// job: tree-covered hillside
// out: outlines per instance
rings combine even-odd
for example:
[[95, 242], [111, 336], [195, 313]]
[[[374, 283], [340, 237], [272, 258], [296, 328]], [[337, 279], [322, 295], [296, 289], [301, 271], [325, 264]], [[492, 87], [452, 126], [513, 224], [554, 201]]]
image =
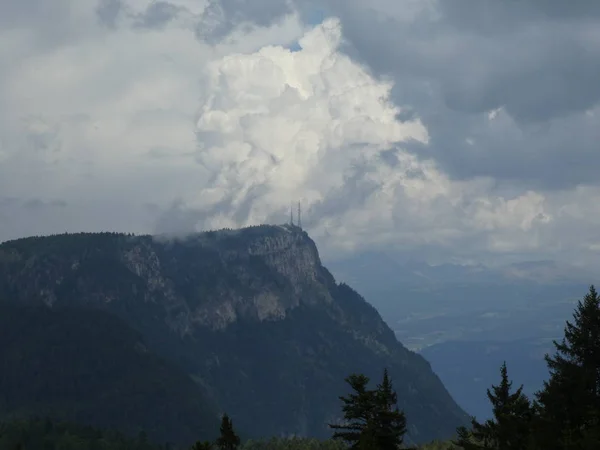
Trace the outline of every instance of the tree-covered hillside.
[[[597, 450], [600, 439], [600, 297], [593, 286], [578, 304], [572, 321], [567, 321], [563, 339], [555, 344], [555, 353], [546, 357], [551, 376], [532, 400], [523, 393], [523, 386], [513, 386], [506, 363], [500, 369], [500, 382], [489, 389], [487, 394], [493, 409], [494, 418], [481, 423], [474, 419], [470, 427], [459, 426], [455, 442], [436, 442], [412, 448], [426, 450]], [[242, 441], [230, 417], [222, 414], [218, 438], [207, 439], [217, 428], [197, 432], [195, 443], [190, 446], [164, 447], [151, 443], [147, 432], [169, 420], [159, 408], [146, 412], [154, 418], [148, 431], [138, 428], [137, 438], [129, 429], [129, 436], [105, 429], [99, 429], [47, 419], [27, 418], [45, 412], [43, 398], [47, 392], [33, 389], [33, 400], [20, 396], [34, 407], [22, 410], [22, 419], [6, 418], [0, 425], [0, 449], [15, 450], [111, 450], [115, 449], [156, 450], [163, 448], [198, 450], [396, 450], [406, 448], [407, 416], [399, 406], [400, 400], [388, 371], [384, 369], [382, 381], [374, 386], [364, 374], [353, 373], [345, 378], [350, 392], [339, 397], [340, 419], [330, 424], [331, 438], [323, 440], [292, 437]], [[3, 351], [4, 366], [2, 391], [4, 406], [19, 402], [10, 390], [29, 380], [18, 380], [17, 372], [29, 374], [31, 386], [41, 386], [51, 391], [59, 390], [60, 412], [68, 411], [69, 406], [94, 400], [94, 395], [79, 390], [77, 380], [67, 379], [76, 385], [71, 388], [52, 376], [53, 372], [64, 374], [66, 367], [74, 367], [75, 375], [85, 378], [92, 371], [98, 371], [98, 376], [114, 376], [114, 366], [106, 368], [110, 373], [103, 372], [102, 350], [96, 347], [86, 348], [85, 339], [80, 342], [85, 350], [97, 350], [95, 357], [81, 354], [83, 368], [66, 360], [62, 350], [57, 348], [51, 334], [45, 356], [27, 352], [32, 349], [24, 344], [39, 337], [33, 329], [56, 328], [58, 335], [86, 336], [69, 320], [77, 320], [80, 327], [91, 328], [93, 333], [103, 329], [86, 322], [80, 311], [73, 310], [51, 311], [3, 305], [1, 329], [13, 331], [7, 337], [9, 351]], [[131, 331], [108, 336], [108, 349], [119, 344], [140, 350], [139, 341], [131, 338]], [[134, 366], [148, 369], [153, 365], [146, 365], [134, 357]], [[73, 418], [81, 423], [90, 420], [88, 416], [77, 416]], [[55, 358], [55, 366], [47, 365], [43, 358]], [[42, 368], [51, 369], [49, 373], [40, 374]], [[102, 381], [92, 382], [89, 386], [102, 385]], [[116, 324], [113, 318], [105, 316], [109, 323]], [[144, 399], [130, 398], [134, 404]], [[118, 404], [117, 398], [112, 397], [113, 404]]]
[[118, 318], [103, 312], [67, 307], [55, 310], [37, 307], [27, 307], [0, 301], [0, 420], [20, 417], [47, 416], [86, 424], [118, 429], [132, 435], [144, 430], [157, 442], [176, 441], [180, 443], [190, 443], [200, 434], [210, 437], [218, 422], [218, 414], [187, 374], [180, 369], [158, 357], [148, 350], [141, 337]]
[[415, 442], [450, 437], [458, 425], [468, 423], [468, 417], [452, 399], [425, 359], [405, 348], [371, 305], [348, 285], [338, 283], [321, 263], [316, 245], [300, 228], [287, 226], [261, 226], [243, 229], [200, 233], [181, 240], [110, 233], [63, 235], [15, 240], [0, 245], [0, 297], [19, 304], [46, 307], [56, 311], [62, 308], [82, 308], [91, 313], [101, 311], [114, 315], [141, 334], [148, 349], [178, 367], [193, 379], [206, 398], [215, 403], [219, 411], [227, 411], [242, 432], [253, 438], [294, 435], [326, 438], [329, 432], [325, 424], [339, 418], [338, 395], [344, 394], [343, 378], [356, 371], [372, 378], [380, 377], [381, 367], [387, 367], [396, 383], [400, 405], [409, 419], [408, 436]]

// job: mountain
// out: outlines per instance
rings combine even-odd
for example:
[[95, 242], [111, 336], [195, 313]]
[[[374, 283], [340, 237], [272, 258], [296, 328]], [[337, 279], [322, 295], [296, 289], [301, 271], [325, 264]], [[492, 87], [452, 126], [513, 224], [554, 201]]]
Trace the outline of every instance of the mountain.
[[72, 306], [112, 313], [142, 334], [149, 348], [185, 370], [221, 410], [229, 413], [238, 427], [252, 437], [294, 434], [322, 437], [331, 435], [325, 423], [341, 419], [339, 396], [347, 392], [343, 379], [352, 372], [361, 372], [378, 382], [384, 367], [388, 367], [398, 393], [399, 406], [406, 411], [411, 439], [417, 442], [452, 436], [457, 426], [468, 421], [466, 414], [457, 406], [425, 359], [401, 345], [375, 309], [346, 284], [338, 284], [321, 262], [314, 242], [299, 227], [277, 226], [261, 226], [242, 229], [200, 233], [181, 239], [108, 233], [63, 235], [15, 240], [0, 245], [0, 296], [21, 304], [44, 305], [54, 310]]
[[52, 309], [17, 305], [5, 302], [0, 304], [0, 328], [2, 335], [0, 342], [0, 419], [32, 416], [47, 416], [109, 428], [116, 428], [133, 436], [144, 430], [159, 442], [191, 443], [201, 435], [215, 434], [219, 424], [216, 409], [211, 409], [210, 404], [187, 374], [148, 351], [140, 335], [114, 316], [103, 312], [68, 307]]

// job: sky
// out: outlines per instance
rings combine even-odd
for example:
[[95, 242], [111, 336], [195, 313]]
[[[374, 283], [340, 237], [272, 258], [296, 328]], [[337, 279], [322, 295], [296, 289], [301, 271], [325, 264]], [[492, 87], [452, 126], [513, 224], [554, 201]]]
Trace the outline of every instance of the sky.
[[367, 250], [387, 250], [433, 262], [485, 263], [542, 260], [599, 266], [600, 229], [600, 2], [593, 0], [255, 0], [5, 0], [0, 3], [0, 241], [31, 235], [67, 232], [111, 230], [140, 233], [177, 233], [287, 221], [291, 202], [302, 202], [303, 224], [326, 258], [341, 258]]

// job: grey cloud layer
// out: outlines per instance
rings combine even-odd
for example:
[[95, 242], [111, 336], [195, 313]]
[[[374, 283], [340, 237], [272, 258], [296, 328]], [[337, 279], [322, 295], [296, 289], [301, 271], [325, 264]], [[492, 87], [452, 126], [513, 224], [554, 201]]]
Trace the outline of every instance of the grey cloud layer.
[[[497, 1], [447, 0], [415, 2], [384, 0], [365, 2], [354, 0], [326, 0], [320, 3], [298, 0], [295, 5], [304, 11], [321, 7], [341, 18], [347, 43], [346, 51], [355, 58], [366, 63], [378, 74], [393, 76], [396, 83], [395, 98], [399, 105], [413, 105], [431, 134], [431, 143], [419, 153], [436, 158], [455, 178], [466, 179], [477, 176], [491, 176], [527, 187], [562, 188], [599, 181], [592, 168], [600, 164], [597, 122], [585, 114], [599, 105], [600, 95], [600, 3], [590, 0]], [[486, 113], [500, 107], [509, 115], [500, 130], [486, 119]], [[261, 16], [264, 20], [277, 18], [279, 1], [271, 0], [271, 12]], [[266, 0], [261, 3], [261, 11], [268, 10]], [[254, 14], [247, 14], [246, 20], [256, 20]], [[406, 19], [407, 11], [412, 11], [413, 17]], [[475, 140], [475, 147], [467, 142], [469, 138]], [[246, 9], [239, 8], [236, 14], [241, 15]]]
[[[0, 230], [0, 238], [18, 233], [20, 222], [48, 215], [52, 230], [64, 227], [60, 217], [69, 217], [80, 227], [93, 222], [121, 228], [181, 232], [199, 227], [285, 220], [290, 199], [301, 197], [306, 203], [306, 223], [322, 241], [348, 247], [391, 246], [425, 256], [456, 255], [471, 259], [507, 254], [520, 258], [541, 254], [594, 258], [600, 211], [582, 212], [587, 202], [600, 197], [595, 167], [600, 164], [600, 107], [600, 2], [573, 0], [320, 0], [170, 0], [104, 0], [85, 2], [17, 0], [0, 3], [0, 38], [8, 36], [0, 50], [0, 80], [6, 88], [6, 105], [1, 104], [0, 189], [21, 200], [0, 204], [0, 214], [12, 216], [11, 225]], [[332, 16], [340, 19], [343, 37], [334, 21], [305, 34], [294, 13], [304, 20]], [[83, 196], [100, 205], [101, 214], [82, 207]], [[404, 122], [421, 120], [428, 138]], [[305, 36], [294, 54], [281, 47]], [[120, 219], [108, 220], [112, 198]], [[42, 207], [27, 200], [47, 193]], [[47, 206], [63, 195], [65, 206]]]
[[[597, 183], [598, 179], [591, 168], [600, 164], [600, 152], [595, 149], [598, 136], [597, 122], [584, 113], [597, 107], [600, 96], [600, 3], [592, 1], [497, 1], [439, 0], [429, 11], [425, 6], [415, 19], [407, 22], [392, 1], [382, 0], [374, 2], [329, 1], [330, 9], [342, 19], [345, 35], [351, 45], [348, 50], [353, 56], [365, 62], [378, 73], [393, 76], [397, 84], [395, 98], [398, 104], [412, 104], [431, 133], [431, 143], [423, 152], [437, 159], [453, 176], [463, 179], [479, 176], [490, 176], [531, 187], [562, 188], [584, 183]], [[486, 112], [502, 107], [509, 116], [500, 128], [485, 118]], [[475, 146], [466, 143], [467, 138], [475, 140]]]

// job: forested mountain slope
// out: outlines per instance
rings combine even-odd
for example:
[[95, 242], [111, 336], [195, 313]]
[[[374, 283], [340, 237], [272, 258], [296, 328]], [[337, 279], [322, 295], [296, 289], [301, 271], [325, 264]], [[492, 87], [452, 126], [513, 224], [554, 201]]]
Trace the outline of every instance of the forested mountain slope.
[[200, 435], [213, 436], [218, 429], [218, 413], [187, 374], [148, 351], [140, 335], [116, 317], [101, 311], [67, 307], [52, 309], [0, 303], [0, 420], [30, 416], [51, 417], [120, 430], [133, 436], [144, 430], [158, 442], [191, 443]]
[[220, 409], [229, 413], [240, 428], [254, 436], [296, 434], [322, 437], [330, 434], [326, 424], [341, 417], [338, 395], [346, 393], [343, 378], [353, 372], [360, 372], [379, 380], [384, 367], [388, 367], [398, 393], [399, 406], [405, 410], [411, 438], [420, 441], [448, 437], [467, 419], [423, 358], [402, 346], [374, 308], [348, 286], [337, 283], [321, 263], [315, 243], [299, 227], [279, 226], [261, 226], [243, 229], [201, 233], [179, 240], [146, 236], [139, 237], [112, 233], [64, 235], [11, 241], [0, 245], [0, 297], [22, 304], [41, 305], [57, 310], [68, 305], [109, 312], [118, 316], [142, 334], [149, 348], [174, 362], [189, 374]]

